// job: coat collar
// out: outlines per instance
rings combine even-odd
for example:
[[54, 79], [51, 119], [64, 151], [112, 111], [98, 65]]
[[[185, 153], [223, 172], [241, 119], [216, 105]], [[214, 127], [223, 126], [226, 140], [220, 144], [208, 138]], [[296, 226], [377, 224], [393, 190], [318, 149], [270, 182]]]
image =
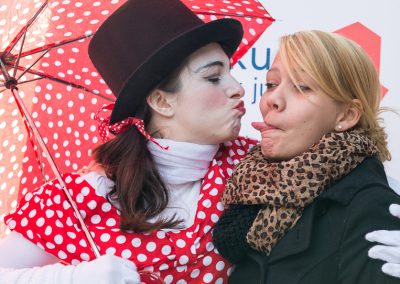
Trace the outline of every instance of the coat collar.
[[332, 184], [324, 193], [322, 193], [319, 199], [323, 200], [324, 199], [335, 201], [343, 205], [347, 205], [357, 193], [368, 185], [375, 184], [382, 187], [389, 187], [383, 165], [378, 159], [374, 158], [367, 158], [355, 169], [346, 176]]
[[335, 201], [346, 206], [356, 194], [368, 185], [375, 184], [378, 186], [388, 187], [387, 180], [382, 163], [378, 160], [374, 158], [368, 158], [349, 174], [343, 178], [337, 181], [304, 210], [301, 218], [297, 224], [279, 241], [272, 251], [269, 257], [269, 263], [274, 262], [285, 257], [299, 253], [305, 250], [309, 247], [311, 241], [312, 229], [315, 215], [324, 214], [326, 201], [330, 202]]

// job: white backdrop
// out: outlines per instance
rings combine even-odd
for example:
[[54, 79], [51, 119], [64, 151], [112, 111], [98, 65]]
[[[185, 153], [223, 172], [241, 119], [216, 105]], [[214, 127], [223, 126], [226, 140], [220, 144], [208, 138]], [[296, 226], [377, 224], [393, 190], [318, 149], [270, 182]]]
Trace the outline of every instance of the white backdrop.
[[[276, 20], [264, 33], [252, 49], [233, 67], [233, 73], [246, 89], [245, 102], [247, 112], [243, 119], [241, 134], [255, 138], [260, 139], [259, 134], [250, 126], [250, 122], [261, 119], [258, 107], [261, 88], [265, 89], [265, 74], [275, 55], [278, 47], [278, 40], [280, 36], [300, 30], [309, 29], [317, 29], [333, 32], [350, 26], [358, 22], [366, 28], [358, 30], [363, 33], [368, 29], [375, 33], [381, 39], [380, 62], [380, 74], [381, 84], [388, 89], [380, 105], [390, 107], [400, 112], [400, 78], [398, 70], [400, 66], [400, 15], [400, 0], [382, 0], [378, 1], [364, 0], [336, 0], [332, 1], [310, 0], [259, 0]], [[400, 115], [386, 111], [382, 116], [389, 138], [389, 147], [393, 160], [385, 163], [386, 172], [390, 176], [400, 179], [400, 150], [398, 146], [400, 139]], [[378, 42], [371, 39], [371, 44]]]

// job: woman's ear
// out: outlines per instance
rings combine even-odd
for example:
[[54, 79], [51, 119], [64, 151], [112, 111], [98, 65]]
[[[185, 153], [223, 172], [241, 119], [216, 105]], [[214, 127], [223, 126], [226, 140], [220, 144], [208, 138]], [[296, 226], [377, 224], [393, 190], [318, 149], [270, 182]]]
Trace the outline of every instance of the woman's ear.
[[162, 116], [167, 117], [172, 117], [175, 111], [174, 107], [174, 103], [176, 99], [176, 95], [171, 93], [168, 93], [159, 89], [154, 89], [151, 93], [146, 99], [148, 104], [152, 110], [154, 112]]
[[358, 99], [353, 99], [351, 103], [344, 106], [344, 109], [339, 115], [336, 123], [335, 130], [339, 132], [348, 130], [354, 127], [359, 122], [361, 115], [363, 109], [361, 101]]

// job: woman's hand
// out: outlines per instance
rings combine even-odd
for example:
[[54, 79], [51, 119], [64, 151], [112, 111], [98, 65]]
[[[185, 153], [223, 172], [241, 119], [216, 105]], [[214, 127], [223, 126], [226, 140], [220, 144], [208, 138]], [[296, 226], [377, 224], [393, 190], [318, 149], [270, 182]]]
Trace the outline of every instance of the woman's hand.
[[76, 266], [72, 278], [72, 283], [77, 284], [85, 284], [89, 283], [104, 284], [118, 283], [123, 284], [140, 284], [140, 277], [135, 264], [128, 260], [112, 255], [104, 255], [99, 258], [92, 261], [87, 262], [83, 262]]
[[[382, 267], [382, 271], [387, 274], [396, 277], [400, 277], [400, 230], [396, 231], [381, 230], [377, 230], [367, 234], [366, 238], [368, 241], [381, 243], [380, 244], [373, 246], [368, 252], [369, 257], [382, 260], [386, 262]], [[392, 204], [389, 208], [390, 213], [395, 217], [400, 218], [400, 205], [396, 204]]]

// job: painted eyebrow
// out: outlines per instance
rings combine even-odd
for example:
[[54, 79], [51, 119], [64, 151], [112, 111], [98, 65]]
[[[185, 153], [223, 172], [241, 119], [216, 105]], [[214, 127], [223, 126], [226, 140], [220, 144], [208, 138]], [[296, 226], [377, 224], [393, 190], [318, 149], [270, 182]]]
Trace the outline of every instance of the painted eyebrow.
[[279, 74], [279, 69], [278, 69], [274, 67], [274, 68], [269, 69], [267, 73], [267, 74], [271, 72], [272, 73], [278, 72]]
[[205, 69], [215, 66], [219, 66], [223, 67], [224, 65], [225, 64], [221, 61], [215, 61], [213, 62], [212, 62], [200, 67], [194, 71], [194, 73], [198, 73], [199, 72], [203, 69]]

